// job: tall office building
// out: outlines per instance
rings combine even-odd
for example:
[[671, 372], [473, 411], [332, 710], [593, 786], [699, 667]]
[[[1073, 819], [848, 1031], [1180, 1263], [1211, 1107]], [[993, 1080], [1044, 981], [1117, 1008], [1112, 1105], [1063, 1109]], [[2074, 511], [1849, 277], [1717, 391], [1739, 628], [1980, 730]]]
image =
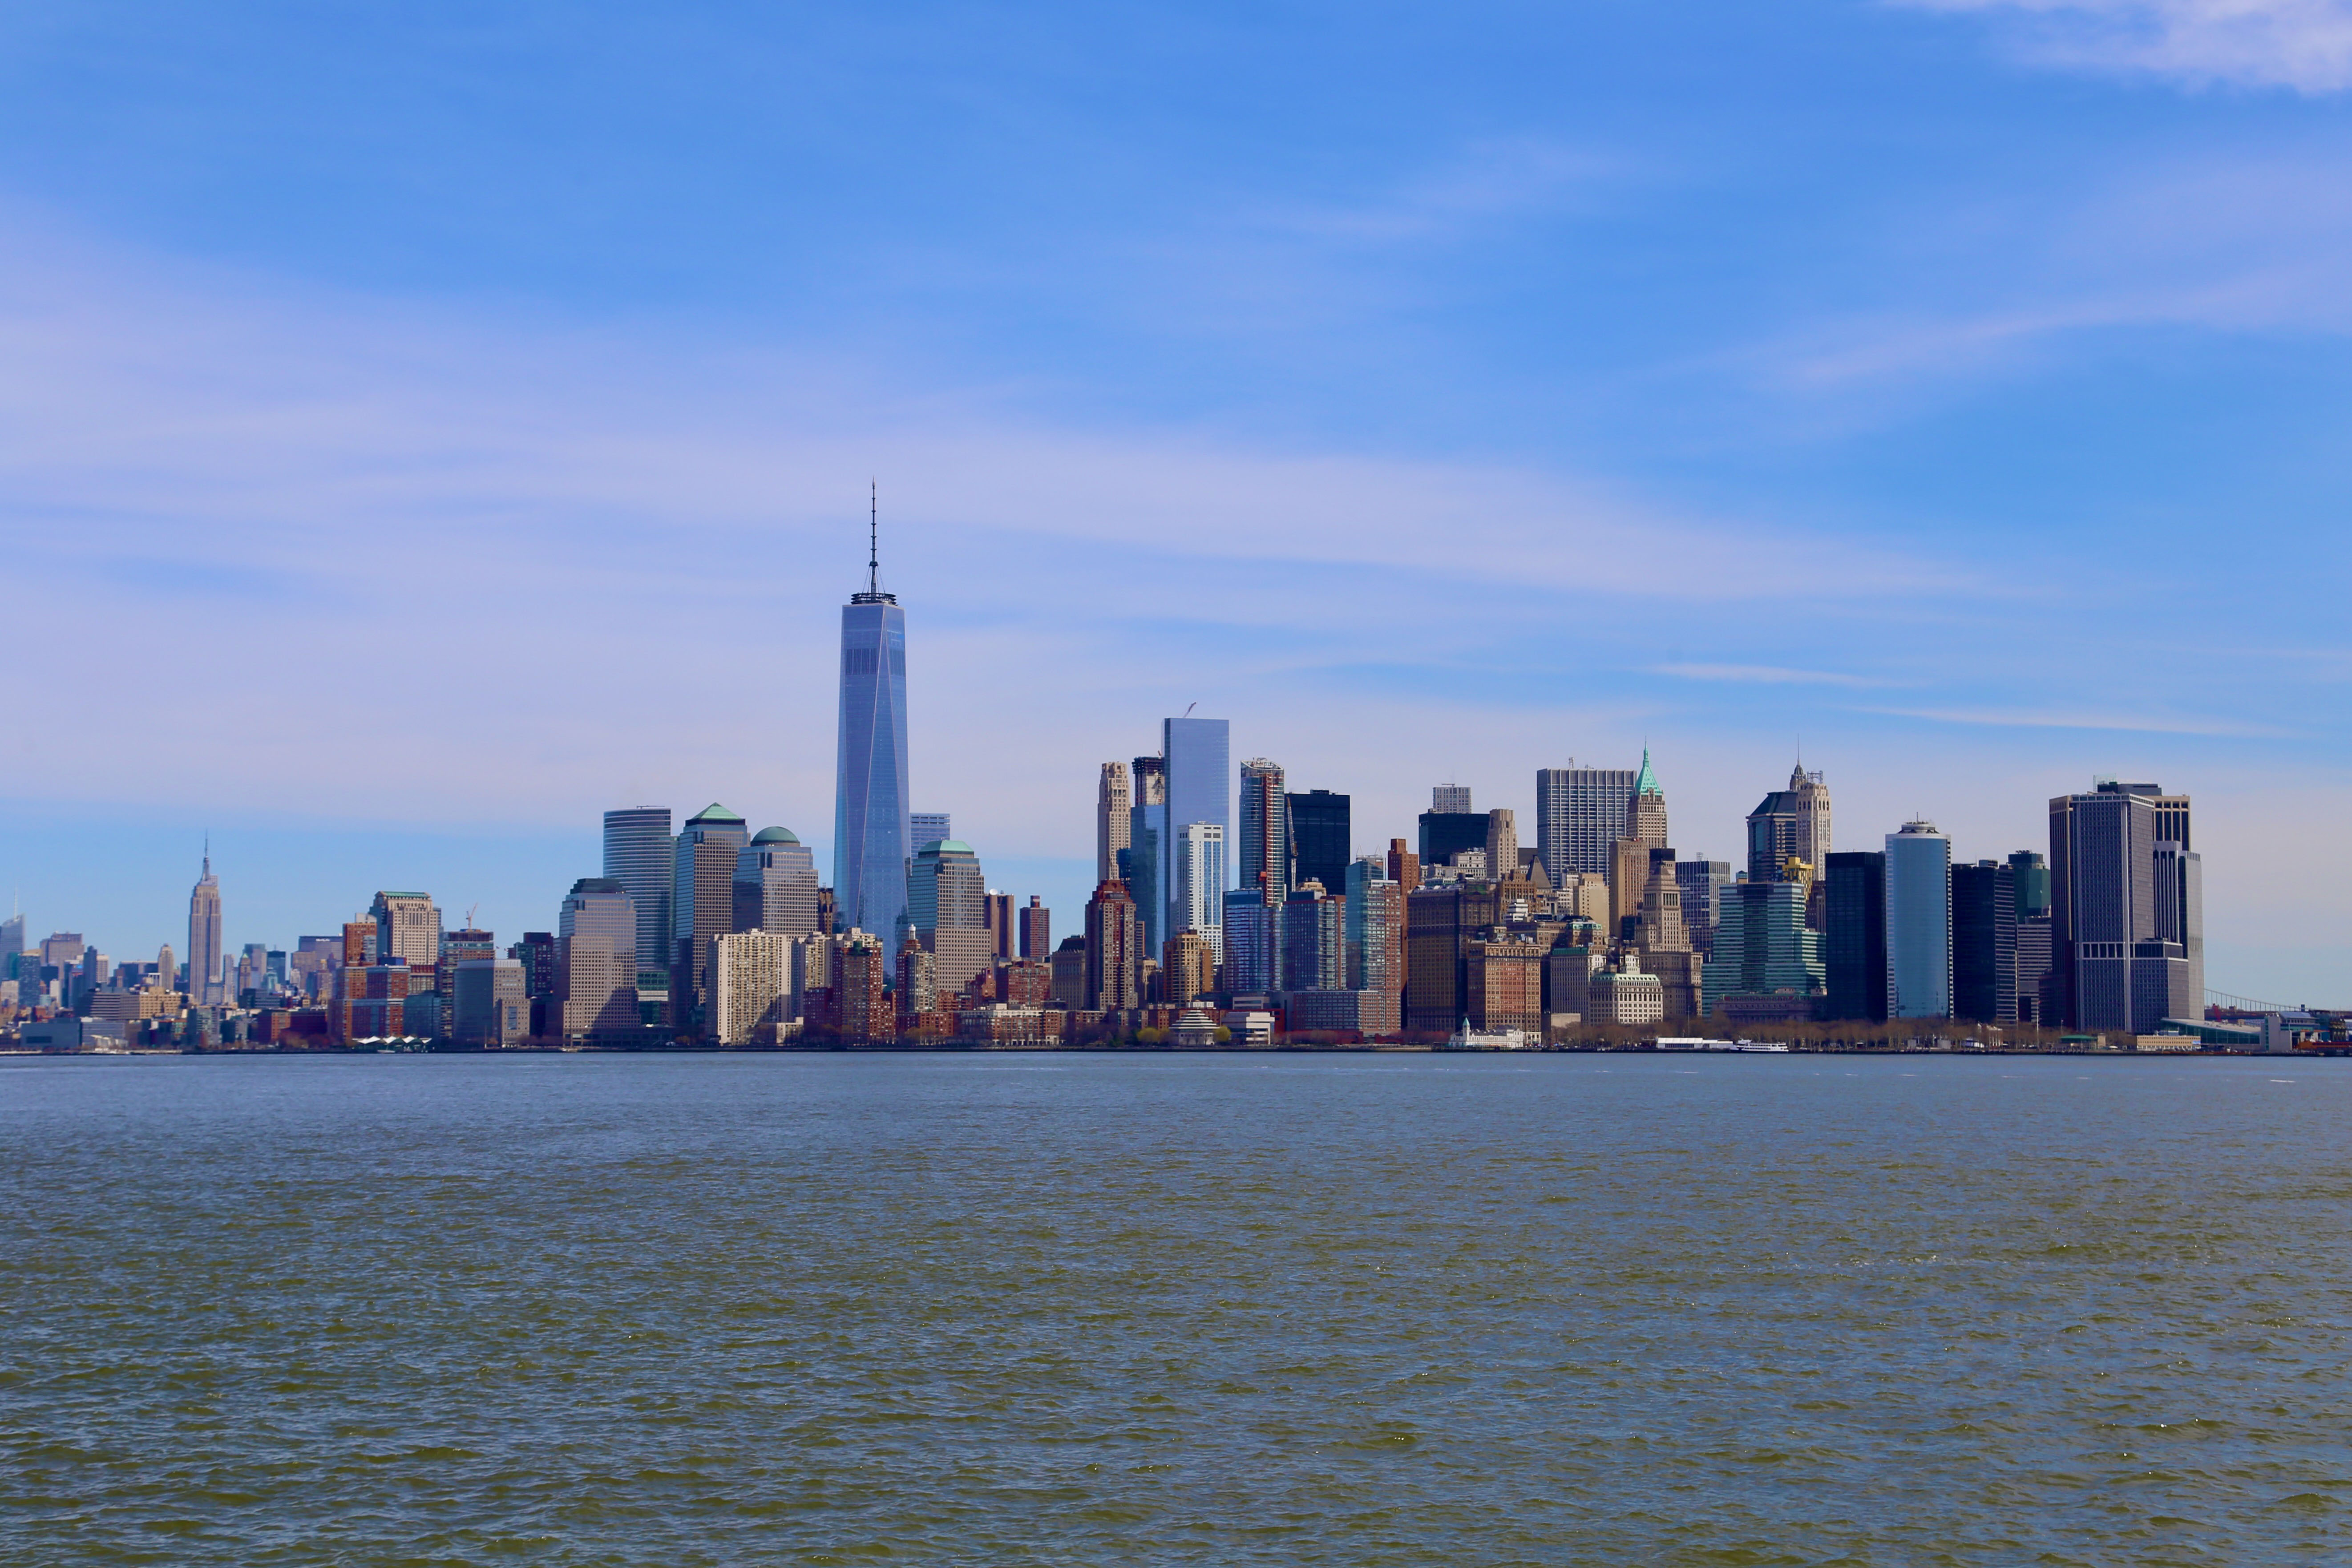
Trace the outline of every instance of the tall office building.
[[1488, 879], [1495, 881], [1517, 879], [1520, 875], [1519, 854], [1515, 811], [1511, 808], [1492, 808], [1486, 813], [1487, 831], [1482, 847], [1486, 854]]
[[525, 966], [518, 960], [492, 956], [457, 960], [445, 970], [448, 996], [446, 1035], [458, 1043], [499, 1047], [519, 1044], [530, 1035], [530, 1006]]
[[952, 837], [950, 813], [919, 812], [909, 814], [909, 843], [917, 852], [925, 845]]
[[1236, 888], [1224, 894], [1223, 921], [1221, 931], [1223, 949], [1221, 989], [1232, 995], [1261, 995], [1273, 991], [1273, 918], [1278, 911], [1264, 903], [1257, 891]]
[[1438, 814], [1465, 815], [1474, 812], [1472, 787], [1464, 785], [1447, 784], [1433, 786], [1431, 809]]
[[[19, 913], [4, 922], [0, 922], [0, 960], [13, 961], [26, 950], [26, 917]], [[14, 978], [13, 969], [7, 972], [7, 977]]]
[[638, 988], [667, 994], [673, 921], [671, 903], [674, 849], [672, 813], [669, 807], [643, 806], [606, 811], [604, 815], [603, 879], [618, 881], [630, 897], [639, 926], [635, 949], [641, 967]]
[[1664, 799], [1645, 746], [1634, 784], [1626, 804], [1624, 837], [1654, 846], [1663, 846], [1669, 842], [1667, 816]]
[[1386, 864], [1379, 858], [1368, 856], [1351, 861], [1347, 872], [1345, 913], [1346, 972], [1343, 984], [1351, 991], [1374, 991], [1400, 997], [1404, 988], [1404, 922], [1403, 890], [1386, 875]]
[[707, 1020], [709, 942], [734, 930], [734, 881], [739, 854], [750, 842], [745, 819], [715, 802], [688, 820], [676, 840], [672, 866], [672, 1023], [683, 1031], [700, 1034]]
[[1484, 852], [1491, 823], [1483, 813], [1443, 813], [1433, 810], [1420, 815], [1418, 821], [1418, 859], [1424, 868], [1452, 865], [1454, 856], [1473, 848]]
[[189, 912], [188, 994], [193, 1004], [213, 1006], [220, 1002], [223, 946], [223, 912], [218, 880], [211, 869], [207, 845], [200, 879], [192, 890]]
[[[439, 940], [435, 988], [441, 996], [441, 1032], [445, 1037], [466, 1038], [457, 1034], [456, 1002], [456, 977], [458, 964], [499, 960], [498, 949], [492, 931], [470, 928], [441, 932]], [[484, 984], [498, 988], [503, 982], [484, 981]], [[492, 994], [487, 990], [483, 994], [486, 999]]]
[[732, 931], [758, 931], [782, 937], [813, 935], [817, 931], [819, 883], [812, 852], [787, 828], [773, 826], [761, 829], [737, 854], [732, 884]]
[[[1227, 720], [1182, 717], [1162, 720], [1162, 752], [1167, 808], [1166, 829], [1160, 849], [1159, 899], [1165, 912], [1153, 931], [1154, 943], [1148, 951], [1155, 953], [1170, 934], [1184, 928], [1178, 922], [1176, 860], [1181, 833], [1187, 824], [1210, 823], [1221, 828], [1220, 842], [1232, 839], [1234, 778], [1230, 752], [1230, 725]], [[1223, 884], [1211, 891], [1212, 903], [1224, 891]], [[1218, 873], [1223, 874], [1221, 854]]]
[[992, 889], [983, 895], [984, 921], [990, 936], [992, 960], [1008, 961], [1017, 956], [1016, 942], [1013, 928], [1013, 910], [1012, 895]]
[[1328, 894], [1319, 882], [1305, 881], [1293, 889], [1283, 907], [1276, 988], [1283, 993], [1345, 989], [1345, 898]]
[[375, 962], [380, 964], [397, 958], [415, 969], [433, 966], [439, 961], [442, 932], [441, 914], [427, 893], [411, 890], [379, 890], [369, 911], [375, 925]]
[[987, 924], [986, 894], [982, 868], [971, 847], [959, 840], [946, 839], [927, 844], [919, 850], [909, 879], [908, 916], [913, 934], [923, 949], [934, 955], [936, 983], [945, 991], [961, 992], [974, 976], [992, 966], [992, 939]]
[[1388, 879], [1397, 884], [1402, 894], [1408, 894], [1420, 886], [1422, 863], [1419, 855], [1407, 847], [1407, 840], [1401, 838], [1391, 838], [1385, 868]]
[[1675, 873], [1680, 887], [1683, 919], [1692, 949], [1703, 956], [1710, 953], [1724, 889], [1733, 882], [1729, 863], [1701, 858], [1676, 861]]
[[[2195, 1018], [2202, 1013], [2201, 975], [2192, 975], [2187, 936], [2194, 930], [2201, 965], [2201, 867], [2188, 851], [2189, 796], [2167, 796], [2156, 784], [2102, 781], [2089, 793], [2051, 800], [2052, 995], [2063, 1025], [2088, 1031], [2156, 1032], [2167, 1016]], [[2158, 825], [2181, 837], [2159, 839]]]
[[1129, 848], [1131, 795], [1128, 764], [1115, 760], [1101, 764], [1098, 784], [1097, 816], [1097, 883], [1119, 876], [1118, 852]]
[[1551, 884], [1560, 886], [1566, 874], [1578, 873], [1608, 876], [1612, 871], [1612, 845], [1622, 837], [1636, 786], [1635, 770], [1577, 767], [1571, 760], [1567, 767], [1540, 769], [1537, 773], [1537, 846]]
[[1173, 895], [1170, 928], [1173, 933], [1198, 932], [1214, 957], [1221, 961], [1225, 886], [1225, 827], [1217, 822], [1192, 822], [1174, 828], [1175, 852], [1172, 880]]
[[1709, 1015], [1720, 1013], [1724, 998], [1733, 995], [1820, 997], [1826, 989], [1826, 978], [1820, 952], [1820, 934], [1807, 924], [1807, 889], [1803, 883], [1748, 881], [1727, 888], [1719, 916], [1714, 954], [1703, 970], [1703, 1010]]
[[1158, 756], [1138, 756], [1133, 763], [1129, 840], [1126, 877], [1120, 878], [1135, 907], [1144, 952], [1153, 952], [1163, 936], [1167, 919], [1167, 845], [1170, 821], [1164, 759]]
[[1244, 761], [1240, 773], [1238, 845], [1234, 864], [1234, 883], [1238, 889], [1255, 893], [1268, 907], [1278, 907], [1288, 896], [1293, 858], [1284, 769], [1264, 757]]
[[1292, 883], [1294, 887], [1312, 879], [1335, 892], [1344, 889], [1351, 858], [1351, 796], [1322, 789], [1290, 793], [1286, 796], [1292, 847]]
[[840, 925], [878, 934], [887, 946], [877, 963], [887, 967], [887, 954], [900, 940], [912, 850], [908, 778], [905, 616], [894, 595], [878, 589], [878, 558], [870, 537], [868, 585], [842, 610], [834, 882]]
[[1032, 894], [1028, 904], [1018, 911], [1019, 939], [1019, 957], [1041, 963], [1050, 962], [1054, 950], [1051, 935], [1051, 910], [1043, 905], [1041, 896]]
[[1887, 1018], [1887, 974], [1884, 851], [1837, 852], [1826, 857], [1824, 964], [1828, 995], [1827, 1018], [1882, 1023]]
[[1950, 909], [1952, 952], [1952, 1016], [1957, 1018], [1998, 1025], [2014, 1024], [2019, 1019], [2018, 928], [2014, 868], [2003, 861], [1982, 860], [1971, 865], [1955, 865], [1950, 870]]
[[1915, 819], [1886, 837], [1885, 871], [1888, 1009], [1890, 1018], [1939, 1018], [1953, 1016], [1953, 984], [1950, 841], [1929, 822]]
[[1804, 861], [1816, 879], [1824, 875], [1832, 841], [1830, 796], [1822, 773], [1805, 772], [1801, 764], [1793, 770], [1788, 788], [1769, 793], [1748, 818], [1748, 875], [1751, 880], [1783, 880], [1790, 859]]
[[[2201, 857], [2182, 842], [2159, 838], [2154, 847], [2155, 865], [2154, 889], [2157, 941], [2180, 949], [2177, 961], [2168, 952], [2161, 955], [2166, 961], [2165, 994], [2170, 1009], [2163, 1016], [2194, 1021], [2203, 1016], [2205, 983], [2202, 923]], [[2172, 826], [2186, 833], [2187, 799], [2180, 796], [2177, 824], [2168, 824], [2164, 799], [2159, 798], [2156, 816], [2159, 832]]]
[[1100, 883], [1087, 904], [1086, 921], [1086, 1007], [1090, 1010], [1124, 1011], [1139, 1005], [1139, 929], [1134, 902], [1124, 884], [1115, 879]]
[[635, 981], [640, 965], [635, 946], [638, 924], [634, 904], [623, 884], [616, 879], [581, 879], [565, 898], [560, 914], [556, 943], [556, 1026], [565, 1038], [636, 1038], [640, 1032]]

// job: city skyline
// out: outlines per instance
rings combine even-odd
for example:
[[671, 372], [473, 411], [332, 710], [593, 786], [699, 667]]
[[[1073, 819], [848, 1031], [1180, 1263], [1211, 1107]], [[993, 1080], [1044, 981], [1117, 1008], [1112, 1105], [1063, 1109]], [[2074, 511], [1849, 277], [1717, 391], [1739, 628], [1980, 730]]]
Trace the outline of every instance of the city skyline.
[[[2036, 843], [2036, 804], [2105, 773], [2193, 786], [2209, 824], [2209, 968], [2257, 994], [2341, 994], [2352, 931], [2352, 846], [2307, 829], [2352, 805], [2337, 584], [2346, 578], [2342, 187], [2349, 87], [2281, 26], [2225, 49], [2125, 0], [2151, 33], [2044, 35], [2083, 7], [1824, 4], [1479, 12], [1399, 32], [1294, 12], [1189, 19], [1171, 37], [1123, 14], [1058, 32], [920, 7], [921, 52], [867, 16], [735, 17], [724, 50], [649, 47], [644, 24], [595, 9], [484, 36], [387, 14], [364, 44], [228, 3], [196, 19], [83, 11], [0, 34], [11, 150], [0, 193], [0, 395], [20, 437], [0, 458], [15, 647], [95, 694], [177, 689], [113, 730], [51, 711], [10, 741], [0, 868], [29, 913], [146, 949], [173, 936], [206, 826], [226, 880], [229, 948], [307, 929], [352, 888], [434, 887], [503, 931], [542, 927], [546, 896], [597, 865], [590, 824], [616, 805], [726, 802], [832, 858], [835, 626], [870, 478], [892, 498], [888, 588], [918, 606], [908, 805], [948, 809], [998, 884], [1076, 909], [1092, 880], [1057, 783], [1143, 752], [1189, 703], [1391, 833], [1448, 772], [1538, 836], [1534, 770], [1658, 759], [1689, 851], [1738, 866], [1741, 815], [1799, 760], [1837, 781], [1841, 843], [1934, 819], [1968, 859]], [[399, 649], [379, 679], [426, 699], [351, 701], [314, 649]], [[494, 89], [509, 45], [537, 63], [530, 100]], [[881, 86], [898, 110], [879, 126], [839, 110]], [[427, 593], [384, 562], [433, 562]]]

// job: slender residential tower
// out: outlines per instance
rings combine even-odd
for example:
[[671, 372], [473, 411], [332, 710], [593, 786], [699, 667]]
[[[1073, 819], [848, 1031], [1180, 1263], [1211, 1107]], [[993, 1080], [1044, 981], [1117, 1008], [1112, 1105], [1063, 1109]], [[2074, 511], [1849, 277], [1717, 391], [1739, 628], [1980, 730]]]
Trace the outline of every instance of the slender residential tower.
[[868, 588], [854, 595], [842, 612], [842, 624], [834, 880], [839, 930], [861, 929], [896, 946], [907, 908], [910, 845], [904, 611], [878, 584], [878, 503], [870, 516]]
[[192, 890], [189, 916], [188, 995], [191, 1002], [201, 1006], [222, 1001], [219, 985], [223, 941], [223, 913], [218, 882], [210, 867], [207, 845], [200, 880]]

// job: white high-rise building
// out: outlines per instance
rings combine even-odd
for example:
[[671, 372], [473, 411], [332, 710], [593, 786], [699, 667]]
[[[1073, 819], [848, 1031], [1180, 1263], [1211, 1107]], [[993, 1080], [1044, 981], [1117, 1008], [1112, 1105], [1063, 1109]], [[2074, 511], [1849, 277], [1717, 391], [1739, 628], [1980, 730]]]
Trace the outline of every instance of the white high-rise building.
[[730, 933], [712, 938], [709, 969], [713, 981], [712, 1032], [721, 1045], [752, 1044], [764, 1031], [771, 1039], [793, 1013], [793, 937], [754, 931]]
[[1189, 931], [1199, 932], [1222, 963], [1224, 881], [1225, 832], [1222, 823], [1192, 822], [1175, 828], [1171, 932]]
[[1556, 888], [1571, 873], [1586, 873], [1606, 877], [1612, 873], [1612, 847], [1623, 836], [1636, 782], [1636, 770], [1576, 767], [1571, 760], [1567, 767], [1537, 771], [1538, 847], [1548, 876]]
[[1132, 804], [1128, 764], [1116, 761], [1101, 763], [1097, 804], [1097, 862], [1095, 880], [1097, 884], [1118, 877], [1118, 852], [1130, 847], [1131, 838], [1130, 807]]
[[1885, 889], [1888, 1016], [1892, 1018], [1937, 1018], [1951, 1016], [1953, 980], [1950, 905], [1950, 841], [1930, 823], [1916, 819], [1885, 837]]

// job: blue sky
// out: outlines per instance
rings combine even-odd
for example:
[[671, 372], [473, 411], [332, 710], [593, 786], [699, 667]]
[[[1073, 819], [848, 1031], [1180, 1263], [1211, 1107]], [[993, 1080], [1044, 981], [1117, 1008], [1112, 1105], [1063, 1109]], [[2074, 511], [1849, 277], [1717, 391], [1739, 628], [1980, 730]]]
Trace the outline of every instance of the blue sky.
[[2349, 1001], [2346, 426], [2352, 410], [2352, 5], [2338, 0], [2068, 0], [1643, 5], [673, 7], [80, 5], [0, 16], [0, 548], [20, 708], [0, 777], [0, 875], [39, 928], [82, 929], [120, 957], [178, 938], [201, 833], [212, 828], [233, 942], [329, 929], [382, 886], [425, 886], [502, 934], [548, 924], [608, 805], [719, 801], [823, 842], [831, 821], [835, 608], [859, 574], [866, 481], [881, 483], [887, 576], [909, 607], [917, 802], [947, 810], [1008, 890], [1044, 893], [1072, 930], [1086, 891], [1095, 765], [1150, 748], [1160, 717], [1195, 700], [1306, 785], [1354, 793], [1360, 849], [1403, 833], [1441, 778], [1529, 814], [1535, 767], [1656, 754], [1679, 848], [1724, 856], [1800, 745], [1835, 792], [1839, 843], [1858, 847], [1925, 812], [1971, 858], [2043, 845], [2045, 798], [2113, 773], [2196, 795], [2216, 987], [2264, 998]]

